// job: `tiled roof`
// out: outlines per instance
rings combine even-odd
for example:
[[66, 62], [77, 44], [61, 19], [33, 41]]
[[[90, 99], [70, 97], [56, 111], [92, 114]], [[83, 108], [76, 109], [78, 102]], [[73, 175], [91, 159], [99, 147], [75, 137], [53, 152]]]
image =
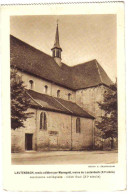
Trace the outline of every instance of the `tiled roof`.
[[104, 84], [108, 86], [109, 86], [113, 83], [112, 82], [106, 73], [97, 61], [98, 60], [94, 60], [80, 64], [77, 65], [72, 67], [73, 83], [73, 87], [74, 85], [76, 89], [82, 89], [99, 85], [100, 84]]
[[10, 51], [11, 65], [15, 65], [17, 68], [30, 74], [32, 74], [41, 78], [62, 86], [69, 88], [73, 90], [76, 90], [84, 88], [96, 86], [100, 84], [104, 84], [108, 86], [113, 83], [112, 82], [103, 69], [96, 60], [94, 60], [81, 64], [71, 67], [63, 63], [61, 67], [59, 67], [52, 57], [35, 48], [20, 40], [11, 35], [10, 40]]
[[31, 102], [32, 106], [36, 106], [40, 108], [41, 109], [47, 110], [54, 111], [71, 115], [76, 116], [88, 118], [94, 119], [94, 117], [89, 114], [89, 113], [84, 110], [79, 106], [77, 104], [70, 101], [63, 100], [59, 98], [57, 98], [44, 94], [39, 93], [31, 90], [27, 90], [27, 95], [31, 98]]

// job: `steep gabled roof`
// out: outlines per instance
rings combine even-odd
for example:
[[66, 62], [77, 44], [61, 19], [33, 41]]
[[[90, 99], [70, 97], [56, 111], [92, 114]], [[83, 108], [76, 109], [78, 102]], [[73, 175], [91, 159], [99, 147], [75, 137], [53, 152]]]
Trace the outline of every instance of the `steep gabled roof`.
[[11, 51], [10, 56], [11, 54], [11, 65], [14, 65], [19, 69], [35, 75], [42, 78], [53, 82], [72, 89], [72, 87], [71, 80], [69, 75], [71, 75], [70, 71], [72, 69], [63, 63], [61, 69], [58, 65], [54, 60], [54, 58], [50, 56], [39, 50], [38, 50], [31, 46], [18, 39], [13, 36], [11, 36], [10, 43]]
[[41, 78], [62, 86], [66, 87], [73, 90], [83, 89], [84, 88], [98, 86], [96, 85], [103, 84], [108, 86], [113, 83], [103, 69], [96, 60], [94, 60], [71, 67], [63, 63], [61, 67], [60, 68], [56, 62], [55, 62], [54, 58], [35, 48], [22, 41], [11, 35], [10, 38], [10, 51], [11, 65], [15, 65], [17, 68], [30, 74], [32, 74]]
[[113, 83], [112, 82], [106, 73], [97, 61], [96, 59], [94, 60], [80, 64], [77, 65], [72, 67], [73, 77], [73, 85], [74, 85], [76, 89], [82, 89], [99, 85], [100, 84], [104, 84], [108, 86], [109, 86]]
[[33, 106], [37, 106], [41, 109], [52, 111], [54, 111], [71, 115], [76, 116], [83, 117], [87, 118], [94, 119], [94, 117], [84, 110], [79, 106], [75, 103], [57, 98], [44, 94], [39, 93], [31, 90], [27, 90], [27, 94], [31, 99], [31, 103]]

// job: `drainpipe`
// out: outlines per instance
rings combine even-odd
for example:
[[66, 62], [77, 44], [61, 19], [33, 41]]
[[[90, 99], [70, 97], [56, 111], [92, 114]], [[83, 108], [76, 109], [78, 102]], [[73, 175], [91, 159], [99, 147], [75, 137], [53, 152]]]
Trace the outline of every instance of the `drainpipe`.
[[72, 149], [72, 115], [71, 117], [71, 151]]
[[93, 134], [93, 151], [95, 148], [95, 124], [94, 126], [95, 122], [93, 119], [92, 125], [93, 131], [92, 130]]
[[51, 82], [51, 97], [52, 95], [52, 90], [53, 84]]
[[37, 152], [37, 147], [38, 137], [37, 139], [38, 135], [38, 124], [37, 115], [38, 109], [36, 109], [36, 141], [35, 145], [36, 145], [35, 149]]

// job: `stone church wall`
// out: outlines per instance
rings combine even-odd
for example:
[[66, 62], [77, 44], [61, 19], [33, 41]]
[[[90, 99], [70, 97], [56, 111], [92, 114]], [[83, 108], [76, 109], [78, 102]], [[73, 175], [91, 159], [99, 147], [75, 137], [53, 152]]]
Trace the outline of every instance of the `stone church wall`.
[[93, 126], [93, 120], [89, 119], [81, 118], [81, 133], [76, 133], [76, 117], [64, 114], [51, 112], [45, 112], [47, 117], [47, 130], [40, 130], [39, 127], [40, 122], [39, 120], [41, 111], [38, 111], [37, 124], [38, 129], [37, 148], [39, 150], [80, 150], [92, 147], [93, 137], [93, 130], [92, 132]]
[[29, 81], [32, 80], [33, 82], [33, 90], [39, 93], [46, 94], [45, 91], [45, 86], [47, 86], [47, 95], [50, 95], [54, 97], [57, 97], [57, 91], [60, 90], [60, 98], [65, 99], [63, 100], [68, 100], [68, 95], [70, 92], [71, 96], [70, 101], [76, 102], [75, 101], [75, 92], [71, 90], [65, 88], [52, 83], [39, 78], [26, 73], [24, 73], [20, 71], [19, 72], [19, 73], [22, 77], [22, 79], [24, 82], [27, 89], [30, 89], [30, 85]]
[[99, 86], [85, 89], [84, 89], [76, 91], [76, 103], [96, 117], [101, 116], [102, 114], [102, 113], [99, 107], [97, 102], [103, 101], [103, 94], [106, 89], [106, 87], [102, 85]]
[[69, 115], [61, 114], [62, 113], [50, 112], [45, 112], [47, 117], [47, 130], [41, 129], [41, 131], [39, 127], [40, 121], [40, 115], [41, 111], [39, 111], [38, 114], [37, 120], [38, 134], [38, 138], [37, 142], [38, 148], [36, 149], [41, 150], [69, 150], [71, 145], [71, 141], [70, 137], [71, 131], [71, 120]]
[[28, 109], [28, 112], [32, 112], [33, 113], [32, 117], [27, 119], [24, 123], [24, 126], [26, 127], [22, 127], [15, 130], [11, 130], [11, 148], [12, 152], [26, 151], [25, 150], [25, 136], [26, 132], [28, 134], [33, 134], [33, 149], [36, 149], [36, 143], [35, 145], [36, 141], [36, 110], [34, 109]]
[[[101, 85], [99, 86], [90, 88], [79, 90], [76, 92], [76, 103], [82, 107], [82, 108], [86, 110], [95, 117], [95, 121], [96, 123], [96, 120], [99, 120], [99, 117], [103, 115], [103, 112], [99, 107], [97, 102], [99, 102], [103, 101], [103, 94], [106, 89], [107, 88], [103, 85]], [[94, 122], [94, 126], [95, 142], [94, 140], [95, 144], [95, 148], [100, 149], [98, 148], [102, 148], [102, 140], [100, 134], [101, 132], [96, 128]]]
[[80, 133], [76, 133], [76, 121], [77, 117], [72, 117], [72, 150], [79, 150], [92, 149], [93, 147], [93, 125], [94, 121], [92, 119], [82, 118], [80, 120], [81, 131]]
[[[25, 123], [25, 128], [16, 129], [16, 131], [12, 130], [12, 152], [18, 152], [25, 151], [25, 134], [33, 134], [32, 143], [32, 149], [35, 150], [41, 151], [50, 150], [80, 150], [92, 148], [93, 142], [93, 121], [92, 119], [80, 118], [81, 124], [81, 131], [80, 133], [76, 133], [76, 119], [77, 117], [59, 113], [47, 111], [37, 110], [32, 109], [33, 113], [34, 113], [33, 117], [28, 119]], [[41, 111], [46, 113], [47, 121], [47, 130], [41, 129], [40, 128], [40, 115]]]

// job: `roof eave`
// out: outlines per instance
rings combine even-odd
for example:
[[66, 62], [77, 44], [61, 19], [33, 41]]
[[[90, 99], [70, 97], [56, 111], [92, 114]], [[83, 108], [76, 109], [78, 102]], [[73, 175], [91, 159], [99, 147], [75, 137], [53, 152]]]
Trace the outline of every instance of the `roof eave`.
[[59, 110], [58, 111], [53, 109], [39, 106], [33, 105], [30, 106], [33, 108], [42, 110], [49, 111], [57, 113], [60, 113], [68, 115], [77, 117], [86, 118], [94, 120], [96, 118], [92, 116], [88, 117], [90, 116], [78, 115], [73, 113], [69, 113], [65, 111], [66, 112]]
[[62, 48], [57, 46], [55, 46], [50, 50], [56, 49], [60, 49], [62, 52]]

